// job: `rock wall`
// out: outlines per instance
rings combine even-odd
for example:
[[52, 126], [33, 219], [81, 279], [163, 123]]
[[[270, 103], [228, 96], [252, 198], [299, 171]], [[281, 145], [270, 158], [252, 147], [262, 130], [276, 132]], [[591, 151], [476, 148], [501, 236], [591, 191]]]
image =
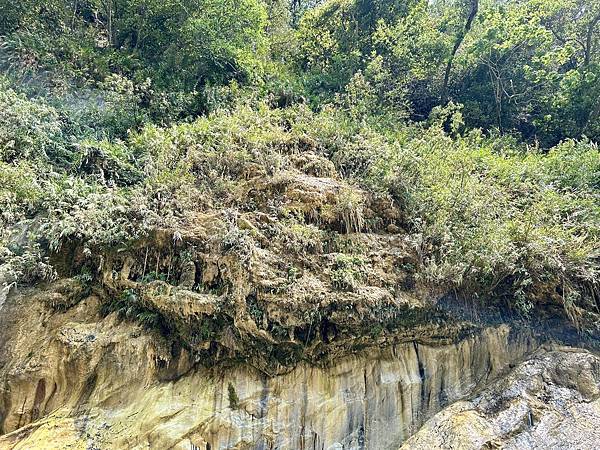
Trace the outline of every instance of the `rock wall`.
[[[435, 347], [413, 344], [404, 344], [339, 361], [331, 368], [323, 369], [303, 366], [286, 375], [270, 379], [258, 379], [245, 372], [231, 374], [211, 388], [211, 395], [215, 402], [215, 414], [188, 437], [201, 448], [204, 441], [210, 444], [210, 448], [242, 448], [353, 449], [383, 449], [394, 448], [418, 429], [427, 418], [443, 406], [471, 392], [532, 349], [533, 341], [523, 338], [510, 339], [508, 327], [486, 329], [481, 335], [466, 339], [458, 344]], [[228, 410], [227, 383], [232, 384], [239, 399], [239, 410]], [[189, 381], [193, 385], [201, 382], [202, 374], [196, 374]]]
[[432, 415], [451, 402], [471, 393], [536, 347], [535, 339], [511, 332], [507, 326], [488, 328], [455, 344], [435, 346], [410, 342], [379, 349], [371, 349], [336, 360], [325, 368], [302, 364], [282, 376], [268, 377], [244, 363], [233, 367], [191, 368], [185, 351], [162, 347], [149, 335], [133, 325], [92, 314], [96, 307], [91, 296], [76, 307], [54, 314], [32, 300], [28, 306], [24, 300], [18, 304], [19, 313], [35, 319], [28, 322], [16, 315], [17, 309], [2, 311], [2, 401], [0, 411], [4, 436], [0, 438], [0, 448], [56, 448], [121, 449], [149, 448], [164, 449], [396, 449]]
[[504, 377], [492, 383], [470, 400], [456, 402], [436, 415], [402, 446], [402, 450], [459, 449], [470, 450], [491, 448], [514, 449], [558, 449], [585, 450], [597, 448], [600, 440], [600, 358], [589, 352], [579, 349], [559, 347], [546, 349], [542, 348]]

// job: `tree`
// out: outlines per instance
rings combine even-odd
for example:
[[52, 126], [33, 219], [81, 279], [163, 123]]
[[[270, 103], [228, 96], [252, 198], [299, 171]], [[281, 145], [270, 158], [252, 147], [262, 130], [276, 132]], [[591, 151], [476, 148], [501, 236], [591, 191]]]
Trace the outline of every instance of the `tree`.
[[447, 63], [444, 75], [441, 98], [441, 103], [446, 105], [448, 94], [448, 86], [450, 75], [452, 68], [453, 61], [466, 35], [471, 29], [474, 20], [477, 14], [479, 6], [479, 0], [469, 0], [469, 12], [464, 26], [458, 34], [450, 56]]

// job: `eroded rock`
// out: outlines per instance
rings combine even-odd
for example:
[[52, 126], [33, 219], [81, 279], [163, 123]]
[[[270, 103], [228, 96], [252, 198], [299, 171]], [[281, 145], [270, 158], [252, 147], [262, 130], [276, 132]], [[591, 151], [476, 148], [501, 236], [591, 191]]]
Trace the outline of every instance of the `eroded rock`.
[[[413, 343], [400, 344], [340, 358], [324, 368], [302, 363], [284, 375], [270, 377], [246, 364], [189, 369], [185, 353], [174, 353], [126, 322], [119, 323], [92, 315], [93, 299], [85, 299], [74, 309], [49, 318], [46, 326], [36, 326], [26, 334], [16, 335], [17, 344], [5, 360], [2, 418], [5, 436], [0, 439], [0, 447], [34, 448], [41, 442], [52, 442], [55, 448], [167, 448], [190, 449], [192, 444], [202, 448], [222, 449], [271, 448], [285, 449], [360, 448], [380, 449], [395, 448], [416, 430], [432, 414], [447, 404], [469, 393], [503, 370], [509, 363], [530, 351], [536, 344], [532, 338], [511, 334], [508, 327], [490, 328], [454, 344], [433, 346]], [[165, 377], [168, 373], [175, 375], [169, 382]]]
[[575, 449], [586, 450], [596, 448], [600, 440], [600, 358], [584, 350], [569, 348], [541, 349], [528, 359], [520, 364], [506, 376], [493, 383], [472, 399], [455, 403], [439, 413], [427, 422], [423, 428], [402, 446], [402, 450], [461, 449]]

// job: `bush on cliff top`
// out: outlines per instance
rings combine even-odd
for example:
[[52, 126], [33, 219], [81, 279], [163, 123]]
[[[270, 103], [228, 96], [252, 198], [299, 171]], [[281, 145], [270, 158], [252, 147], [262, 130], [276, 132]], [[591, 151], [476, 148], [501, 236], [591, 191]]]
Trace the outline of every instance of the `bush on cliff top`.
[[[255, 180], [254, 190], [260, 190], [261, 183], [292, 170], [294, 155], [314, 154], [333, 163], [343, 182], [362, 187], [369, 195], [386, 198], [400, 207], [404, 216], [397, 225], [404, 229], [418, 256], [417, 276], [422, 282], [480, 298], [504, 298], [526, 311], [542, 297], [560, 301], [575, 321], [583, 309], [595, 309], [599, 286], [600, 203], [598, 199], [600, 155], [597, 145], [588, 141], [567, 141], [545, 152], [507, 138], [487, 135], [477, 130], [460, 133], [461, 117], [456, 108], [449, 108], [429, 124], [377, 129], [362, 120], [356, 121], [345, 111], [327, 107], [317, 114], [303, 106], [275, 110], [262, 103], [221, 112], [186, 123], [164, 128], [149, 125], [119, 144], [85, 142], [73, 147], [72, 165], [66, 167], [48, 158], [47, 142], [55, 143], [57, 127], [41, 128], [31, 137], [31, 130], [17, 131], [9, 120], [0, 125], [0, 135], [15, 135], [15, 143], [29, 139], [26, 153], [4, 153], [0, 168], [0, 194], [5, 246], [9, 240], [8, 228], [15, 223], [34, 219], [42, 224], [37, 229], [39, 243], [58, 249], [62, 241], [75, 239], [93, 246], [120, 246], [159, 227], [175, 229], [185, 226], [191, 212], [230, 208], [249, 211], [257, 207], [258, 196], [245, 194], [249, 180]], [[46, 122], [48, 110], [22, 100], [6, 107], [8, 116], [24, 114], [31, 123]], [[100, 148], [113, 163], [104, 166], [101, 157], [95, 170], [80, 171], [85, 149]], [[273, 210], [286, 221], [284, 209]], [[451, 132], [445, 131], [449, 122], [454, 124]]]

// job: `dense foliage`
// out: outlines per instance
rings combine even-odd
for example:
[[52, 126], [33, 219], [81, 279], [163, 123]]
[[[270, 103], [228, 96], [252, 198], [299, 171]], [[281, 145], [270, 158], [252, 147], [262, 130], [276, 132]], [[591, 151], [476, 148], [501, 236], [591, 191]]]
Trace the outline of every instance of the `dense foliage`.
[[[400, 207], [402, 214], [392, 229], [405, 234], [418, 257], [417, 281], [468, 297], [506, 300], [524, 314], [548, 297], [559, 297], [571, 321], [584, 323], [586, 311], [597, 311], [600, 292], [600, 81], [600, 4], [591, 0], [401, 0], [236, 0], [92, 0], [0, 1], [0, 278], [0, 282], [34, 282], [55, 276], [47, 257], [68, 241], [79, 241], [88, 251], [125, 245], [158, 229], [185, 228], [190, 212], [219, 208], [245, 212], [256, 206], [240, 193], [242, 173], [251, 165], [265, 168], [271, 177], [284, 176], [292, 154], [302, 154], [308, 146], [337, 170], [348, 184]], [[343, 231], [384, 232], [387, 225], [362, 217], [363, 199], [352, 190], [341, 193], [336, 212], [346, 225]], [[360, 277], [360, 255], [338, 261], [338, 286], [344, 290]], [[289, 245], [309, 246], [318, 237], [300, 215], [289, 223], [300, 234]], [[280, 221], [291, 220], [289, 212], [281, 205], [271, 211]], [[256, 245], [236, 235], [228, 235], [231, 245]]]

